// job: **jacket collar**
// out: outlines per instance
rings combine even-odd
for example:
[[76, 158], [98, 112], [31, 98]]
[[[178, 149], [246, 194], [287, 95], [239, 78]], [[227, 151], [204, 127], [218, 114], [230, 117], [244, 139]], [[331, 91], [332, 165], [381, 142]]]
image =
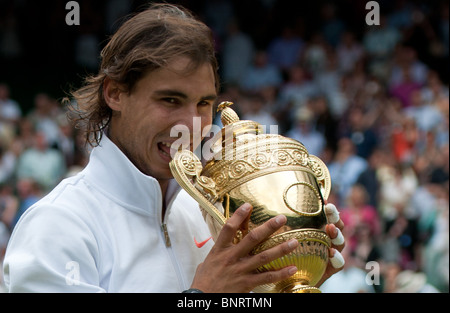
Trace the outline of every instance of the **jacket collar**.
[[[128, 209], [146, 214], [161, 214], [162, 204], [162, 194], [160, 185], [156, 179], [141, 172], [107, 136], [106, 132], [102, 137], [100, 144], [92, 150], [88, 164], [85, 170], [86, 179], [109, 198]], [[180, 188], [174, 179], [170, 182], [167, 194], [166, 205], [177, 194]]]

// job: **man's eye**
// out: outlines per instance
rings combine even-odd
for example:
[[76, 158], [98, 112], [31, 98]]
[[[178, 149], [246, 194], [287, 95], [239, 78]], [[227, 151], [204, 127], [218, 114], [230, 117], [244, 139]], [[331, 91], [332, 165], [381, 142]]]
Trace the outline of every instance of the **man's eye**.
[[175, 98], [164, 98], [163, 101], [164, 101], [171, 104], [177, 104], [180, 102]]
[[201, 101], [200, 103], [199, 101], [199, 106], [208, 106], [212, 105], [210, 102], [206, 101]]

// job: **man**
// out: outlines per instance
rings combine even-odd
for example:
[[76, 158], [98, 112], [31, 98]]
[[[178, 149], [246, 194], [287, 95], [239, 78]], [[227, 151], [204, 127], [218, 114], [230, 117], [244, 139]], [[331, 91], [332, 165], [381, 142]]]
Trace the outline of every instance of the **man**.
[[[98, 75], [89, 79], [87, 85], [74, 94], [83, 113], [80, 118], [87, 128], [87, 136], [94, 146], [88, 166], [76, 176], [65, 180], [41, 201], [26, 211], [16, 226], [7, 250], [4, 264], [5, 282], [10, 292], [181, 292], [187, 290], [197, 292], [249, 292], [258, 285], [288, 278], [297, 269], [293, 266], [267, 273], [256, 273], [256, 268], [295, 249], [298, 243], [294, 241], [284, 243], [258, 256], [250, 256], [248, 252], [286, 222], [285, 216], [278, 216], [250, 233], [238, 244], [232, 243], [237, 231], [244, 227], [251, 211], [250, 205], [243, 205], [228, 221], [214, 243], [208, 239], [210, 235], [196, 202], [176, 185], [169, 168], [171, 145], [177, 139], [170, 136], [172, 127], [185, 125], [192, 133], [194, 116], [201, 118], [202, 129], [212, 123], [212, 111], [218, 91], [217, 67], [210, 30], [186, 11], [171, 5], [154, 5], [123, 24], [102, 52], [102, 64]], [[328, 230], [334, 237], [338, 236], [337, 227], [329, 225]], [[337, 270], [330, 265], [324, 280]], [[332, 249], [329, 254], [339, 256], [337, 250]], [[190, 148], [194, 149], [191, 137]]]

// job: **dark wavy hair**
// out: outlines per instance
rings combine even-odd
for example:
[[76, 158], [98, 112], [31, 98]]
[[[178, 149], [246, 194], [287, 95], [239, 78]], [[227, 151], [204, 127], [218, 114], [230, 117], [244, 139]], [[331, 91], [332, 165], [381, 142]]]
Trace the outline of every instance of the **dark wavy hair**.
[[214, 43], [211, 30], [184, 7], [167, 4], [152, 4], [146, 9], [130, 18], [114, 33], [101, 53], [101, 65], [97, 75], [86, 77], [84, 86], [72, 93], [76, 104], [72, 108], [69, 116], [78, 128], [84, 130], [86, 141], [92, 146], [99, 145], [104, 129], [109, 125], [112, 113], [103, 96], [103, 85], [106, 78], [116, 81], [124, 87], [126, 92], [131, 93], [137, 82], [146, 74], [159, 68], [166, 66], [171, 59], [182, 56], [188, 57], [191, 61], [188, 70], [193, 70], [206, 63], [211, 64], [215, 75], [215, 81], [217, 92], [219, 91], [218, 63], [215, 54]]

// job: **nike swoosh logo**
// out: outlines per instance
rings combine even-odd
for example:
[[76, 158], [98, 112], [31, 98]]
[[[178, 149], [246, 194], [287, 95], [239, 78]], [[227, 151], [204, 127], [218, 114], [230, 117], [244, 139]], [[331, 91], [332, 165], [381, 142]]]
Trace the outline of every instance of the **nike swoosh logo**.
[[197, 242], [197, 241], [194, 236], [194, 240], [195, 244], [198, 248], [202, 248], [212, 237], [210, 237], [207, 239], [201, 242]]

